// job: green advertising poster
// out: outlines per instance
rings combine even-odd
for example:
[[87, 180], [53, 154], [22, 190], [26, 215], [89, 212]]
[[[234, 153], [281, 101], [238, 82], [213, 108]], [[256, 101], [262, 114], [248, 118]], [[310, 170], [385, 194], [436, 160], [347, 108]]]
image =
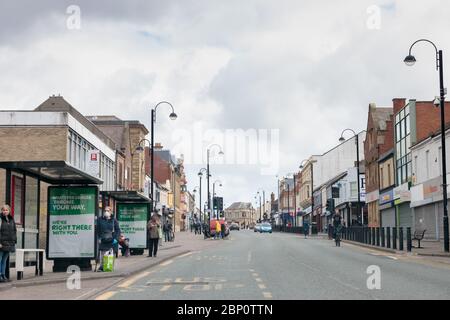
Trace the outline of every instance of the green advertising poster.
[[125, 237], [129, 239], [130, 248], [146, 248], [147, 238], [147, 231], [148, 203], [117, 203], [117, 219], [122, 233]]
[[97, 205], [97, 187], [49, 187], [48, 192], [48, 259], [61, 258], [95, 258], [95, 217]]

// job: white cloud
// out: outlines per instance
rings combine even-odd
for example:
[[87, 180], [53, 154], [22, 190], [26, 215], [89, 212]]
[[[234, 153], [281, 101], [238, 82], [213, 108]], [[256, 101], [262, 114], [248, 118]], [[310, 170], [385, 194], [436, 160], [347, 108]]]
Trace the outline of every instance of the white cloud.
[[[25, 1], [28, 5], [8, 4], [0, 14], [0, 107], [32, 109], [52, 94], [60, 93], [83, 114], [114, 114], [125, 119], [137, 119], [149, 126], [150, 106], [161, 100], [170, 100], [180, 117], [174, 123], [167, 119], [168, 110], [158, 110], [157, 139], [170, 149], [179, 144], [171, 135], [175, 128], [191, 128], [200, 121], [206, 129], [280, 129], [280, 174], [294, 171], [301, 161], [310, 155], [323, 153], [334, 146], [342, 129], [350, 127], [356, 130], [365, 130], [368, 104], [390, 105], [393, 97], [430, 99], [437, 94], [438, 85], [432, 48], [422, 45], [414, 49], [419, 63], [409, 70], [402, 62], [411, 42], [424, 36], [436, 42], [447, 54], [450, 49], [448, 30], [449, 3], [433, 0], [422, 3], [405, 0], [392, 1], [388, 0], [306, 1], [291, 0], [205, 1], [196, 0], [167, 2], [134, 0], [124, 3], [119, 1], [79, 2], [82, 20], [82, 30], [67, 30], [65, 11], [70, 2], [43, 1], [38, 5], [33, 1]], [[261, 176], [257, 166], [214, 166], [213, 174], [226, 182], [221, 190], [228, 205], [235, 200], [251, 201], [258, 188], [276, 191], [275, 177]], [[367, 8], [377, 4], [381, 9], [380, 30], [367, 29]], [[198, 184], [197, 167], [187, 168], [190, 189]], [[202, 152], [200, 145], [194, 152]], [[445, 71], [446, 83], [450, 80]]]

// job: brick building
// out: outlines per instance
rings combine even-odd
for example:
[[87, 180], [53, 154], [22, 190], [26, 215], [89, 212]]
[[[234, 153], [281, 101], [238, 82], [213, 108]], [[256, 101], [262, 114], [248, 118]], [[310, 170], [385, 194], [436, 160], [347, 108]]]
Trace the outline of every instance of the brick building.
[[380, 227], [379, 194], [379, 183], [380, 174], [378, 161], [381, 154], [383, 154], [393, 147], [388, 146], [386, 151], [385, 143], [389, 141], [388, 145], [392, 145], [393, 133], [393, 125], [392, 121], [393, 109], [392, 107], [377, 107], [373, 102], [369, 106], [366, 136], [364, 143], [365, 172], [366, 190], [366, 201], [368, 208], [368, 227]]

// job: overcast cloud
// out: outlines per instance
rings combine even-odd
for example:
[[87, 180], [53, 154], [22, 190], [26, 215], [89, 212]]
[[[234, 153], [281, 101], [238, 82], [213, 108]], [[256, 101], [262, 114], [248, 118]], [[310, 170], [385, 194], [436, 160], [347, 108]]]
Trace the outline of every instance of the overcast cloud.
[[[201, 125], [205, 133], [212, 128], [223, 134], [228, 129], [279, 129], [279, 152], [270, 155], [274, 161], [279, 158], [279, 175], [295, 171], [302, 160], [313, 154], [320, 154], [335, 146], [342, 129], [349, 127], [358, 130], [365, 130], [369, 103], [374, 102], [381, 106], [390, 106], [394, 97], [415, 98], [419, 100], [431, 100], [438, 92], [438, 75], [435, 69], [433, 49], [424, 43], [413, 50], [419, 63], [413, 68], [407, 68], [402, 62], [412, 42], [420, 38], [429, 38], [444, 50], [444, 59], [450, 60], [450, 22], [450, 3], [446, 1], [377, 0], [313, 1], [292, 0], [166, 1], [2, 1], [0, 5], [0, 108], [5, 109], [33, 109], [52, 94], [60, 94], [83, 114], [114, 114], [123, 119], [138, 119], [149, 127], [150, 107], [162, 100], [169, 100], [175, 107], [179, 117], [174, 123], [168, 119], [169, 110], [158, 110], [156, 140], [191, 159], [205, 149], [212, 140], [196, 144], [179, 138], [180, 129], [187, 130], [183, 136], [194, 137], [193, 127]], [[224, 186], [218, 190], [227, 206], [235, 201], [251, 201], [259, 188], [264, 188], [267, 194], [276, 191], [276, 175], [262, 175], [259, 165], [234, 165], [212, 164], [213, 180], [220, 179]], [[81, 29], [67, 29], [67, 8], [77, 4], [81, 10]], [[199, 184], [197, 173], [201, 166], [195, 163], [187, 164], [189, 191]], [[374, 18], [372, 8], [380, 9], [380, 29], [372, 29]], [[450, 80], [445, 69], [445, 83]]]

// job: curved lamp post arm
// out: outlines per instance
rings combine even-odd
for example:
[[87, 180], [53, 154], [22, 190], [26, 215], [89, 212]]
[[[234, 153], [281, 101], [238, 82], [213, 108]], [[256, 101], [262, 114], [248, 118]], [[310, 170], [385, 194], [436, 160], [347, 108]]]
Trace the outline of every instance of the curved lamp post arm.
[[177, 118], [177, 115], [175, 113], [174, 108], [172, 104], [166, 101], [161, 101], [155, 106], [154, 111], [155, 109], [154, 116], [154, 122], [156, 122], [156, 112], [159, 105], [163, 104], [167, 104], [171, 107], [172, 111], [172, 113], [168, 116], [173, 120]]
[[356, 132], [352, 129], [348, 128], [346, 129], [344, 129], [341, 134], [341, 138], [343, 138], [344, 133], [347, 131], [351, 131], [354, 135], [355, 136], [357, 136]]
[[413, 64], [416, 62], [415, 58], [412, 54], [412, 49], [414, 46], [415, 45], [420, 42], [427, 42], [431, 44], [435, 49], [436, 55], [436, 68], [438, 71], [440, 63], [439, 55], [439, 51], [436, 45], [431, 41], [427, 39], [419, 39], [412, 44], [409, 50], [409, 55], [405, 58], [404, 62], [407, 63], [409, 62]]

